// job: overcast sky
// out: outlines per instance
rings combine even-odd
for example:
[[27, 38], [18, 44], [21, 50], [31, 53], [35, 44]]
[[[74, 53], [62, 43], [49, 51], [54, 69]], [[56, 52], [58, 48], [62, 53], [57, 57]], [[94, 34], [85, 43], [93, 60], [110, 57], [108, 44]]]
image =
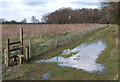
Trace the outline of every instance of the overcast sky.
[[13, 0], [0, 0], [0, 9], [1, 13], [0, 14], [0, 18], [3, 18], [7, 20], [13, 20], [13, 19], [17, 21], [21, 21], [24, 18], [26, 18], [28, 23], [29, 21], [30, 23], [31, 16], [36, 16], [39, 20], [40, 22], [41, 20], [42, 15], [52, 12], [60, 8], [65, 7], [70, 7], [74, 9], [77, 8], [98, 8], [100, 4], [99, 0], [14, 0], [14, 3]]

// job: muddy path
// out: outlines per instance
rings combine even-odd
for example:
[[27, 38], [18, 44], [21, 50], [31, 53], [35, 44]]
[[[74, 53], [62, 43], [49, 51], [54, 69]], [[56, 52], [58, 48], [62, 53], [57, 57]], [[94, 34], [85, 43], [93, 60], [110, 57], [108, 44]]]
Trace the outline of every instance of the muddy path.
[[[69, 45], [57, 48], [47, 52], [37, 57], [28, 64], [24, 64], [21, 66], [15, 66], [11, 67], [8, 69], [4, 69], [3, 72], [3, 79], [6, 80], [14, 79], [15, 80], [108, 80], [115, 79], [112, 77], [116, 77], [116, 76], [118, 72], [117, 60], [118, 58], [117, 49], [118, 51], [117, 44], [117, 32], [118, 34], [117, 26], [110, 26], [107, 28], [105, 28], [98, 31], [90, 34], [85, 37], [83, 37]], [[114, 67], [111, 66], [114, 65]]]

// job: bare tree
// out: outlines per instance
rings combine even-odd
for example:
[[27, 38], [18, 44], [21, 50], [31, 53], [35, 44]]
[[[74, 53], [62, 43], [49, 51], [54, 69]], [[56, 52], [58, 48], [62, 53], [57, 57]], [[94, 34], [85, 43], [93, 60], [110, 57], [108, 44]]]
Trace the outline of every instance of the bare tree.
[[[119, 21], [120, 19], [118, 15], [120, 14], [120, 8], [118, 8], [120, 2], [102, 2], [101, 5], [101, 13], [102, 11], [101, 15], [102, 13], [101, 22], [104, 23], [118, 23], [118, 19]], [[103, 20], [104, 20], [104, 21], [103, 22]]]
[[6, 20], [3, 18], [1, 18], [0, 21], [0, 23], [4, 23]]
[[23, 23], [27, 23], [27, 19], [25, 18], [20, 22]]
[[34, 23], [39, 23], [39, 20], [34, 16], [31, 17], [31, 22]]

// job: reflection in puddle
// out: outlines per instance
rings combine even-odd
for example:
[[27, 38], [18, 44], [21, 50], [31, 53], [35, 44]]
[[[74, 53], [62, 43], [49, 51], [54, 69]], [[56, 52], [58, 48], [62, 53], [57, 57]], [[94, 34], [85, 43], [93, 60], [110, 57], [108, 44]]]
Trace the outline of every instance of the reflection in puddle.
[[77, 52], [77, 53], [67, 58], [65, 58], [61, 56], [57, 56], [50, 59], [48, 59], [37, 61], [35, 62], [47, 62], [45, 63], [53, 62], [57, 62], [58, 64], [59, 65], [65, 67], [70, 67], [78, 69], [80, 69], [90, 72], [104, 72], [105, 66], [102, 64], [97, 63], [96, 60], [98, 58], [98, 54], [99, 56], [106, 47], [106, 44], [102, 41], [98, 41], [90, 44], [82, 44], [78, 46], [71, 50], [70, 49], [64, 50], [62, 54], [60, 55], [66, 55], [70, 53]]
[[49, 79], [49, 75], [51, 74], [48, 73], [43, 74], [41, 77], [44, 79], [42, 80], [46, 80]]
[[61, 55], [64, 55], [72, 53], [71, 52], [71, 50], [70, 49], [66, 49], [66, 51], [65, 49]]

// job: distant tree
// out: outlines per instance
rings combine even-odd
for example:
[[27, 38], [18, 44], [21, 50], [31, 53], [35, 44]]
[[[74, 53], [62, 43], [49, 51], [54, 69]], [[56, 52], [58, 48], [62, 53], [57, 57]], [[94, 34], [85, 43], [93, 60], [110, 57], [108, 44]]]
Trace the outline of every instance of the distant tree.
[[51, 19], [49, 14], [44, 14], [46, 15], [43, 15], [42, 19], [41, 19], [43, 23], [50, 23], [48, 24], [52, 23]]
[[14, 20], [8, 21], [2, 18], [0, 19], [0, 23], [5, 24], [17, 24], [18, 22]]
[[32, 16], [31, 18], [31, 22], [34, 23], [35, 23], [35, 16]]
[[15, 24], [26, 23], [26, 19], [24, 19], [20, 22], [18, 22], [14, 20], [8, 21], [3, 18], [1, 18], [0, 21], [1, 24]]
[[39, 20], [37, 19], [36, 18], [35, 23], [39, 23]]
[[14, 20], [11, 20], [10, 23], [12, 24], [16, 24], [18, 22]]
[[37, 17], [33, 16], [31, 18], [31, 22], [34, 23], [39, 23], [39, 20], [35, 18]]
[[0, 24], [3, 23], [5, 23], [6, 20], [3, 18], [0, 19]]
[[20, 22], [23, 23], [27, 23], [27, 19], [25, 18]]
[[118, 8], [119, 2], [102, 2], [101, 5], [101, 10], [102, 14], [101, 12], [102, 17], [102, 19], [101, 17], [102, 22], [109, 23], [118, 23], [119, 17], [118, 16], [120, 13], [120, 9], [119, 11], [120, 8]]

